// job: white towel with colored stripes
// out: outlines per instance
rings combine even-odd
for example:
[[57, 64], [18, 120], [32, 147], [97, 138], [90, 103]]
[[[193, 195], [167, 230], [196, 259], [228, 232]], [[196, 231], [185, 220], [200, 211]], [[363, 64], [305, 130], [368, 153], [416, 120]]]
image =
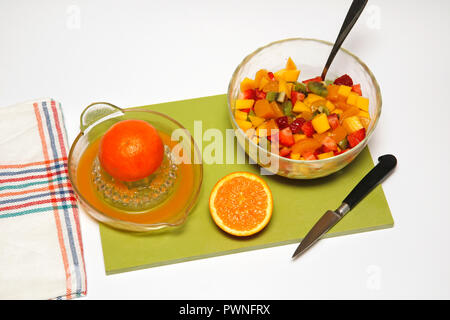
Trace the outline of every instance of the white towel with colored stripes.
[[0, 299], [69, 299], [84, 296], [86, 292], [86, 277], [80, 226], [76, 198], [68, 177], [68, 145], [61, 105], [51, 99], [43, 99], [6, 107], [0, 108]]

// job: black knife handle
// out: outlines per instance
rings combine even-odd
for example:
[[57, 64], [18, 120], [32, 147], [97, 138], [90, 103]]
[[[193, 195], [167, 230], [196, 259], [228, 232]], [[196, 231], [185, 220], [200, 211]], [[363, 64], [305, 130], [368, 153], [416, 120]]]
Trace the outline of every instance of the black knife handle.
[[396, 157], [392, 155], [388, 154], [389, 155], [384, 155], [378, 158], [379, 163], [366, 175], [350, 193], [343, 202], [347, 204], [351, 209], [355, 206], [368, 194], [380, 183], [381, 183], [388, 174], [396, 167], [397, 161]]

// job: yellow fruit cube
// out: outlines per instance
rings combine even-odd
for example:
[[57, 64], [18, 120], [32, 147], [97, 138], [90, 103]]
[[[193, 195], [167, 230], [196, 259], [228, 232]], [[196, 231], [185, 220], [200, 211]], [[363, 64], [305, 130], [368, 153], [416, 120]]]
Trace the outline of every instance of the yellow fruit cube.
[[296, 101], [296, 102], [293, 108], [293, 112], [299, 113], [304, 112], [309, 112], [311, 111], [310, 107], [306, 105], [306, 104], [301, 101]]
[[292, 57], [289, 57], [287, 62], [286, 65], [286, 70], [297, 70], [297, 67], [291, 58]]
[[334, 153], [332, 152], [326, 152], [328, 153], [324, 153], [320, 154], [317, 156], [319, 160], [330, 158], [334, 156]]
[[287, 84], [286, 80], [285, 80], [281, 78], [277, 81], [279, 81], [279, 85], [278, 92], [285, 92], [287, 95]]
[[349, 94], [347, 100], [347, 104], [354, 106], [356, 106], [358, 97], [359, 97], [359, 95], [353, 92], [349, 92], [351, 93]]
[[303, 140], [307, 138], [307, 136], [303, 134], [295, 134], [293, 135], [294, 139], [295, 143], [296, 143], [301, 140]]
[[309, 94], [305, 100], [304, 101], [305, 104], [310, 107], [312, 104], [316, 102], [321, 100], [325, 100], [324, 98], [318, 95], [313, 94]]
[[358, 96], [356, 104], [357, 107], [362, 110], [368, 112], [369, 106], [369, 99], [367, 98], [362, 97]]
[[335, 109], [336, 108], [334, 104], [328, 100], [327, 100], [325, 105], [330, 112], [333, 112]]
[[343, 126], [349, 134], [350, 134], [364, 128], [358, 116], [354, 116], [344, 119], [343, 124]]
[[300, 70], [285, 70], [284, 74], [283, 75], [284, 80], [288, 81], [289, 82], [293, 82], [297, 81], [300, 74]]
[[247, 113], [242, 111], [236, 110], [235, 112], [235, 116], [236, 120], [247, 120], [248, 113], [247, 115]]
[[293, 160], [300, 160], [301, 155], [299, 154], [294, 153], [290, 155], [290, 158]]
[[293, 83], [287, 83], [286, 86], [286, 90], [287, 88], [286, 94], [289, 99], [291, 99], [291, 95], [293, 87]]
[[361, 117], [365, 118], [370, 119], [370, 114], [368, 112], [364, 111], [361, 110], [358, 115], [360, 117]]
[[335, 108], [334, 113], [339, 115], [342, 114], [343, 114], [343, 110], [341, 109], [336, 109]]
[[255, 86], [259, 88], [261, 81], [264, 78], [268, 78], [268, 71], [264, 69], [262, 69], [258, 71], [255, 76]]
[[250, 114], [249, 118], [254, 127], [257, 127], [265, 121], [265, 120], [266, 119], [262, 118], [255, 116], [251, 116]]
[[235, 101], [237, 102], [236, 103], [235, 108], [238, 109], [247, 109], [252, 108], [255, 101], [252, 99], [239, 99]]
[[256, 130], [256, 135], [259, 137], [266, 137], [268, 134], [267, 122], [264, 122], [258, 126]]
[[320, 134], [325, 132], [330, 129], [330, 127], [327, 116], [325, 113], [321, 113], [323, 114], [318, 115], [312, 120], [312, 124], [316, 132]]
[[266, 77], [264, 77], [260, 80], [258, 89], [261, 90], [271, 81]]
[[245, 78], [241, 83], [240, 88], [242, 92], [243, 92], [249, 89], [254, 89], [256, 88], [256, 84], [255, 80], [249, 79], [250, 78]]
[[244, 131], [248, 130], [248, 129], [252, 128], [252, 123], [248, 121], [242, 120], [236, 120], [237, 123], [240, 128]]
[[343, 85], [340, 85], [338, 91], [338, 95], [340, 95], [344, 97], [348, 97], [352, 89], [352, 87]]

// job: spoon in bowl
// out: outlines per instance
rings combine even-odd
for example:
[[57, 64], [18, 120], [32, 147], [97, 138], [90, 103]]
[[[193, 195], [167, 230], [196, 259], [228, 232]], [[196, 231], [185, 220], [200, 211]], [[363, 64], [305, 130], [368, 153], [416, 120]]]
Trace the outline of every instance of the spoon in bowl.
[[325, 80], [326, 75], [330, 66], [334, 59], [342, 44], [345, 40], [351, 30], [360, 16], [366, 5], [369, 0], [353, 0], [351, 7], [350, 7], [334, 45], [329, 56], [321, 76], [322, 80]]

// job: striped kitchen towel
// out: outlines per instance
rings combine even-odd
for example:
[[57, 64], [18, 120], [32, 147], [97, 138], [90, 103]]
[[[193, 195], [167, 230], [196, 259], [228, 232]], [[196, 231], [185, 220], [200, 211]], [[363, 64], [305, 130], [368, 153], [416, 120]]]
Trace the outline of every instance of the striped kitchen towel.
[[0, 109], [0, 299], [70, 299], [86, 295], [86, 280], [83, 250], [76, 197], [68, 177], [68, 147], [61, 105], [50, 98], [20, 104]]

